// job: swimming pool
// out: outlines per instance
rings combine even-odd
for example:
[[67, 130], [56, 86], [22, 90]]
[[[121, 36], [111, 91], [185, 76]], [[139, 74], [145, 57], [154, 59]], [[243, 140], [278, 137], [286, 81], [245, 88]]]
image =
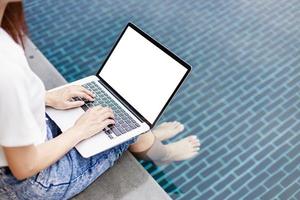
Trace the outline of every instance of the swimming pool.
[[296, 0], [284, 0], [280, 1], [270, 0], [263, 1], [255, 0], [199, 1], [169, 0], [138, 1], [130, 0], [103, 1], [97, 0], [83, 1], [61, 0], [38, 0], [34, 1], [25, 1], [30, 33], [33, 41], [69, 82], [95, 73], [109, 51], [124, 26], [130, 21], [136, 24], [193, 66], [192, 74], [178, 93], [160, 121], [179, 120], [185, 124], [186, 131], [175, 139], [181, 138], [191, 133], [197, 134], [202, 140], [201, 154], [195, 159], [158, 168], [150, 162], [141, 163], [165, 190], [175, 199], [300, 199], [300, 94], [300, 23], [300, 2]]

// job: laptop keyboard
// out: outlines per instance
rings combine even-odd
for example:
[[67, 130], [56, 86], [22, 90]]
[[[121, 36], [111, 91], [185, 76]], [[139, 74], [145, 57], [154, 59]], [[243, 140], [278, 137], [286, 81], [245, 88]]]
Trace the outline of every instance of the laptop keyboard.
[[115, 124], [108, 127], [104, 129], [104, 131], [109, 138], [112, 139], [132, 130], [140, 126], [135, 120], [116, 103], [103, 89], [94, 82], [91, 82], [87, 83], [82, 85], [82, 86], [91, 91], [96, 95], [95, 99], [96, 100], [92, 102], [78, 97], [72, 98], [75, 100], [81, 100], [85, 101], [85, 104], [81, 107], [84, 111], [88, 110], [90, 108], [97, 106], [109, 107], [113, 110], [115, 118]]

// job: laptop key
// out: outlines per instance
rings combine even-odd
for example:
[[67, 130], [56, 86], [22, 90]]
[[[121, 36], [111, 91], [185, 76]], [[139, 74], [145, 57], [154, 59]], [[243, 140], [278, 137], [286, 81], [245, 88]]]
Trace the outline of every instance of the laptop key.
[[130, 118], [126, 117], [128, 118], [125, 118], [125, 122], [128, 124], [132, 123], [131, 122]]
[[111, 128], [112, 132], [117, 136], [118, 136], [122, 135], [122, 131], [121, 133], [116, 127], [112, 127], [114, 128]]
[[123, 134], [127, 132], [124, 128], [120, 127], [118, 128], [117, 129]]
[[133, 122], [135, 126], [140, 127], [140, 126], [137, 122]]
[[127, 131], [128, 131], [128, 132], [133, 130], [134, 129], [128, 126], [124, 129]]
[[93, 107], [93, 103], [91, 102], [89, 102], [85, 104], [87, 107]]
[[113, 139], [113, 136], [109, 134], [105, 134], [111, 139]]
[[105, 129], [104, 131], [109, 138], [112, 139], [113, 139], [112, 133], [114, 133], [109, 129]]
[[76, 101], [80, 101], [79, 97], [73, 97], [73, 100]]
[[134, 129], [138, 127], [134, 124], [132, 123], [131, 123], [127, 124], [129, 125], [131, 129]]
[[81, 106], [84, 111], [86, 111], [90, 108], [88, 106], [84, 104], [85, 105]]
[[127, 125], [122, 127], [127, 131], [133, 130]]

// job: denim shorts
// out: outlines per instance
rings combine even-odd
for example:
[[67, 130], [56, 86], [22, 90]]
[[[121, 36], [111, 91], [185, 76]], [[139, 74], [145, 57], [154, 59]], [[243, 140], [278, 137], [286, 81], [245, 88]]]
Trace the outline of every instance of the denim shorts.
[[[22, 181], [17, 180], [12, 174], [8, 167], [4, 167], [0, 168], [0, 199], [26, 199], [30, 200], [37, 199], [69, 199], [82, 191], [94, 181], [109, 168], [110, 168], [123, 152], [127, 150], [128, 146], [136, 141], [136, 137], [130, 140], [104, 152], [98, 154], [89, 158], [84, 158], [79, 154], [75, 148], [74, 148], [54, 164], [40, 172], [34, 176]], [[49, 117], [46, 118], [47, 124], [47, 136], [48, 140], [56, 136], [61, 133], [60, 129], [58, 127]]]

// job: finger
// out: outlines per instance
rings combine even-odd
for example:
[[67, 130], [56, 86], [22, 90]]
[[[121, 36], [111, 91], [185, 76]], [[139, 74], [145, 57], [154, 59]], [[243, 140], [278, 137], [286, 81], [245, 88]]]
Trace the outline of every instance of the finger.
[[84, 101], [68, 101], [64, 104], [66, 105], [66, 109], [74, 108], [79, 107], [83, 105], [84, 105]]
[[91, 111], [97, 112], [103, 109], [103, 107], [99, 105], [97, 106], [96, 106], [90, 109], [93, 110]]
[[98, 112], [96, 113], [100, 115], [106, 112], [113, 112], [111, 108], [107, 107], [101, 107], [96, 109], [95, 108], [95, 112]]
[[112, 118], [113, 119], [115, 118], [113, 113], [111, 111], [107, 111], [105, 112], [99, 112], [95, 113], [95, 116], [97, 120], [101, 122], [102, 121], [108, 118]]
[[87, 89], [82, 86], [78, 86], [79, 91], [81, 91], [85, 93], [93, 98], [95, 97], [95, 94], [91, 91]]
[[92, 112], [93, 110], [93, 108], [89, 108], [85, 111], [88, 112]]
[[100, 115], [105, 115], [107, 113], [110, 115], [108, 116], [114, 119], [115, 117], [114, 112], [110, 109], [106, 109], [108, 110], [104, 112]]
[[104, 113], [99, 116], [99, 121], [103, 121], [110, 118], [113, 119], [114, 119], [114, 114], [111, 112], [106, 112]]
[[88, 109], [87, 111], [92, 112], [97, 112], [103, 108], [101, 105], [97, 105], [99, 106], [95, 106]]
[[73, 91], [70, 93], [71, 97], [78, 96], [76, 97], [80, 97], [86, 99], [90, 101], [94, 101], [94, 98], [87, 94], [83, 92], [79, 91]]
[[[106, 118], [102, 116], [110, 115], [109, 116], [109, 117], [114, 118], [114, 113], [111, 111], [113, 110], [107, 107], [95, 106], [97, 107], [94, 107], [88, 110], [93, 113], [91, 113], [94, 117], [95, 118], [100, 120], [101, 121], [105, 119]], [[107, 113], [109, 114], [106, 114]]]
[[103, 129], [109, 126], [110, 125], [115, 124], [115, 121], [111, 119], [108, 119], [104, 120], [101, 124], [101, 129]]
[[103, 107], [102, 112], [113, 112], [113, 110], [109, 107]]

